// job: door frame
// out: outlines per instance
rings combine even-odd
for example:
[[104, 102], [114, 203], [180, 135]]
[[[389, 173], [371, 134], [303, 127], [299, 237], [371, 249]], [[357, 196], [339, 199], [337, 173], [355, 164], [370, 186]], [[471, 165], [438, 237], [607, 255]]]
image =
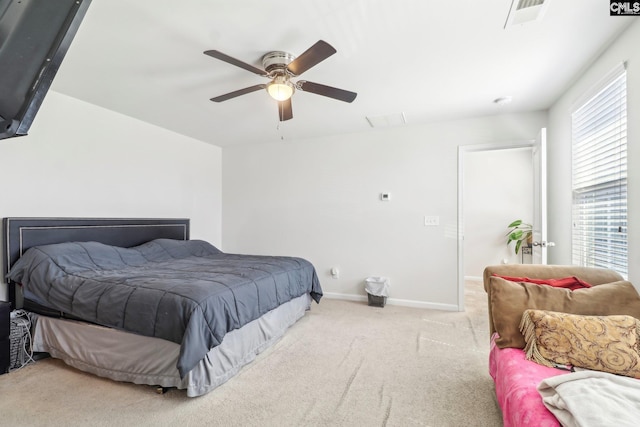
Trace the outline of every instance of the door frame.
[[464, 272], [464, 180], [464, 172], [465, 156], [467, 153], [487, 151], [507, 150], [517, 148], [532, 148], [532, 153], [536, 140], [522, 140], [520, 141], [513, 141], [479, 144], [462, 145], [458, 146], [458, 210], [457, 215], [458, 245], [457, 251], [458, 273], [458, 294], [457, 299], [458, 311], [465, 311], [464, 300], [465, 279]]
[[542, 128], [537, 136], [533, 149], [534, 187], [533, 195], [534, 197], [534, 214], [532, 224], [532, 238], [533, 242], [532, 255], [532, 264], [547, 264], [547, 245], [553, 246], [555, 243], [547, 241], [547, 186], [546, 143], [546, 128]]

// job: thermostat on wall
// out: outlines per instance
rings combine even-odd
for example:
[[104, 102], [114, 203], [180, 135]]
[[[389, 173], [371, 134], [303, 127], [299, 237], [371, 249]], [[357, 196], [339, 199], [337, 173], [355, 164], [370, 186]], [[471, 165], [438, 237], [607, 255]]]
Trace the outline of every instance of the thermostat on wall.
[[380, 200], [385, 201], [389, 201], [391, 196], [390, 193], [381, 193], [380, 196]]

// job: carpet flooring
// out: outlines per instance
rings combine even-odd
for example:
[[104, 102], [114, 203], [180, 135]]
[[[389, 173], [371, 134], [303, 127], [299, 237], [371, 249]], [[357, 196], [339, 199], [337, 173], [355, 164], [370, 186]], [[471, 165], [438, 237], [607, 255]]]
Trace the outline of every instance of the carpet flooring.
[[157, 394], [154, 387], [116, 382], [80, 372], [54, 359], [44, 359], [0, 377], [0, 425], [39, 426], [358, 426], [502, 426], [501, 414], [495, 399], [493, 383], [488, 373], [489, 342], [485, 293], [480, 282], [468, 282], [465, 297], [466, 312], [450, 312], [402, 307], [388, 305], [384, 308], [370, 307], [363, 303], [324, 299], [291, 328], [280, 341], [222, 386], [202, 397], [188, 398], [182, 390], [170, 390], [162, 395]]

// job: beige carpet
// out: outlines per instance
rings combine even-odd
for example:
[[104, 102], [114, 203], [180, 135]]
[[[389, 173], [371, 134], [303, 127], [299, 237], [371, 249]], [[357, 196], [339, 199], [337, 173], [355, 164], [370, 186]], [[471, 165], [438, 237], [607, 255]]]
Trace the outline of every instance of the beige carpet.
[[159, 396], [153, 387], [114, 382], [77, 371], [56, 360], [44, 359], [17, 371], [0, 376], [0, 424], [20, 426], [137, 426], [141, 425], [228, 426], [502, 426], [501, 415], [496, 403], [492, 381], [488, 374], [488, 341], [486, 296], [479, 283], [468, 283], [466, 295], [467, 311], [463, 313], [434, 311], [392, 306], [376, 308], [360, 303], [325, 299], [289, 330], [283, 339], [221, 387], [200, 398], [187, 398], [184, 391], [173, 390]]

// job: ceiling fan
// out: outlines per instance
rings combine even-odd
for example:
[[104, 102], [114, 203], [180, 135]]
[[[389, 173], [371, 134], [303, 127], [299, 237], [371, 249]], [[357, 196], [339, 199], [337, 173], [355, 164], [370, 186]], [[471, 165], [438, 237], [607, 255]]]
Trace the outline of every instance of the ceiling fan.
[[337, 52], [333, 47], [324, 41], [320, 40], [297, 57], [289, 53], [280, 51], [273, 51], [264, 55], [262, 59], [264, 70], [253, 66], [249, 64], [231, 57], [217, 50], [206, 50], [204, 54], [244, 69], [256, 74], [271, 79], [269, 83], [255, 85], [212, 98], [211, 101], [221, 102], [262, 89], [266, 89], [270, 96], [278, 102], [278, 110], [280, 122], [293, 118], [291, 98], [296, 89], [301, 91], [313, 93], [349, 103], [357, 97], [356, 93], [304, 80], [293, 81], [291, 80]]

